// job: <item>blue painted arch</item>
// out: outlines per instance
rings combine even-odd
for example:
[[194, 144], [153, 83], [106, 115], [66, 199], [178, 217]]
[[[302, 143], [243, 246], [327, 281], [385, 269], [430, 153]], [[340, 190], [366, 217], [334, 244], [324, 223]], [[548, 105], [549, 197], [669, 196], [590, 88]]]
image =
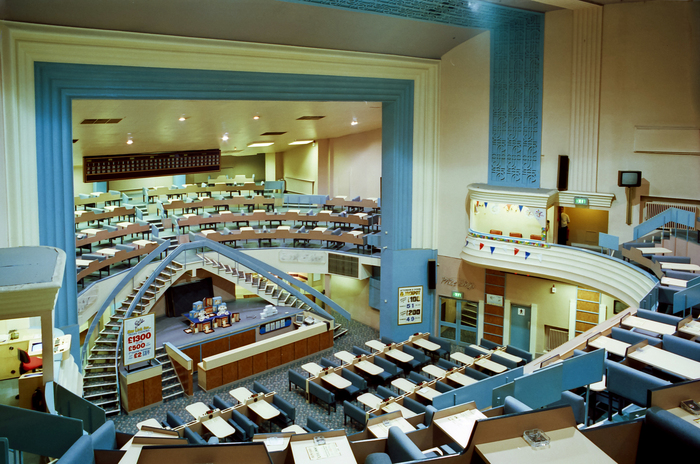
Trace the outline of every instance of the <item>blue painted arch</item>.
[[[35, 84], [38, 200], [40, 244], [60, 247], [67, 251], [69, 270], [73, 268], [75, 244], [71, 114], [72, 100], [77, 99], [145, 99], [316, 101], [378, 101], [383, 103], [382, 156], [383, 191], [382, 244], [390, 249], [410, 249], [412, 216], [411, 211], [413, 156], [413, 82], [408, 80], [331, 76], [172, 69], [50, 63], [36, 62], [35, 67]], [[56, 303], [55, 322], [56, 327], [77, 323], [77, 300], [76, 273], [68, 271], [64, 275], [64, 282]]]

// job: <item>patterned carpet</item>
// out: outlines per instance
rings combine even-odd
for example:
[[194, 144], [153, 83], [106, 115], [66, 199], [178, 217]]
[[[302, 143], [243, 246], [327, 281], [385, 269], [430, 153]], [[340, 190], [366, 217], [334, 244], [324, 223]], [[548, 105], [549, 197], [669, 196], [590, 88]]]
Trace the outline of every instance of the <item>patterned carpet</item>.
[[[337, 322], [350, 331], [337, 339], [334, 347], [267, 371], [207, 392], [203, 391], [197, 386], [195, 373], [195, 391], [192, 397], [179, 397], [137, 413], [120, 415], [112, 418], [118, 430], [128, 433], [135, 433], [137, 429], [136, 424], [149, 418], [154, 418], [159, 421], [165, 421], [166, 411], [172, 411], [187, 421], [192, 420], [192, 416], [186, 411], [185, 406], [199, 401], [210, 404], [214, 395], [218, 395], [227, 400], [233, 400], [228, 392], [238, 387], [245, 387], [252, 391], [253, 382], [257, 381], [269, 388], [296, 407], [296, 424], [305, 426], [307, 417], [312, 417], [333, 430], [343, 428], [343, 421], [342, 402], [337, 403], [337, 410], [329, 415], [322, 405], [317, 404], [311, 405], [306, 402], [300, 392], [288, 391], [288, 370], [293, 369], [299, 372], [304, 373], [300, 366], [311, 361], [319, 362], [321, 357], [327, 357], [333, 359], [333, 353], [342, 350], [351, 351], [353, 345], [364, 347], [364, 341], [379, 338], [379, 332], [356, 321], [349, 321], [338, 314], [334, 313]], [[352, 427], [347, 426], [348, 433], [357, 432]]]

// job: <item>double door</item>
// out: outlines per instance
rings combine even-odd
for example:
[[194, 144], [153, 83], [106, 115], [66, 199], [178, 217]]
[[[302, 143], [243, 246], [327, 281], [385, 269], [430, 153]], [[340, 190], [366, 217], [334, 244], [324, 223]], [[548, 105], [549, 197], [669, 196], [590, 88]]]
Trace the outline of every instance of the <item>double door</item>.
[[440, 318], [438, 322], [438, 335], [442, 338], [451, 342], [463, 345], [467, 345], [473, 343], [477, 343], [478, 303], [473, 301], [464, 300], [440, 296]]

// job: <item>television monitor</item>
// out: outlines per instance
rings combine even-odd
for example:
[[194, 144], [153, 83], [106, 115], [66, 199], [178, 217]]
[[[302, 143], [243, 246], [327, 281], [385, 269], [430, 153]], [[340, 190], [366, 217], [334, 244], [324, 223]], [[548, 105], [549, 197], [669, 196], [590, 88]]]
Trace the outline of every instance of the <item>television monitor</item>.
[[618, 187], [637, 187], [641, 186], [642, 175], [642, 171], [618, 171]]
[[297, 314], [295, 317], [295, 322], [298, 324], [303, 324], [304, 322], [304, 315], [302, 312], [301, 314]]
[[33, 342], [31, 346], [30, 352], [40, 352], [44, 349], [43, 348], [42, 342]]

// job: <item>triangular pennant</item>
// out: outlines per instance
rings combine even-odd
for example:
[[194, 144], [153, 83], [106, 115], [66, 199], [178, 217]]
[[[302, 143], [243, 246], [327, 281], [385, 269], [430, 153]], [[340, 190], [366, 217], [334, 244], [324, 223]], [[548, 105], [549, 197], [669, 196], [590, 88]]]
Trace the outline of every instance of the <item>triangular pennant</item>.
[[518, 254], [520, 250], [517, 248], [515, 248], [514, 251], [514, 255], [517, 255]]
[[479, 246], [479, 250], [480, 250], [484, 247], [484, 243], [480, 243]]
[[531, 254], [530, 252], [525, 252], [525, 257], [526, 261], [527, 259]]
[[524, 205], [519, 205], [519, 211], [522, 212], [523, 206]]
[[465, 247], [469, 245], [469, 241], [467, 240], [465, 244]]
[[495, 250], [495, 246], [491, 246], [490, 248], [491, 254], [493, 254]]
[[484, 202], [484, 207], [487, 207], [488, 206], [488, 202]]
[[537, 257], [540, 263], [542, 262], [542, 254], [539, 254]]

